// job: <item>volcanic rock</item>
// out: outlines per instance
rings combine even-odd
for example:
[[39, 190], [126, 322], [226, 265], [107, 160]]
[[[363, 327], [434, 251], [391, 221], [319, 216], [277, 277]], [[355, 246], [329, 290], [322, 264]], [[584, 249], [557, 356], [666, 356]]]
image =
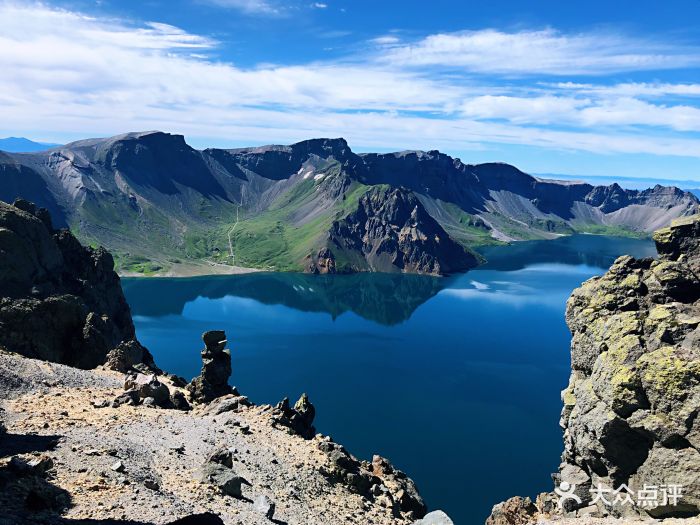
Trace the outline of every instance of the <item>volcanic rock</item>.
[[275, 505], [270, 499], [263, 495], [257, 497], [254, 501], [254, 509], [258, 512], [266, 517], [267, 519], [272, 520], [274, 515], [275, 509]]
[[537, 510], [535, 506], [529, 498], [513, 497], [506, 501], [495, 505], [490, 516], [486, 521], [486, 525], [524, 525], [531, 522]]
[[[560, 423], [564, 431], [564, 451], [559, 471], [552, 477], [560, 490], [565, 487], [579, 499], [569, 498], [559, 506], [556, 492], [539, 495], [536, 506], [539, 515], [596, 516], [655, 518], [697, 517], [700, 513], [700, 376], [700, 216], [679, 219], [654, 234], [659, 259], [636, 259], [629, 256], [619, 257], [606, 274], [588, 280], [573, 293], [567, 304], [566, 321], [572, 333], [571, 354], [572, 369], [568, 387], [562, 393], [563, 406]], [[527, 499], [514, 498], [494, 507], [490, 523], [496, 524], [507, 516], [528, 516], [534, 512]], [[643, 500], [637, 497], [647, 487], [655, 488], [658, 498]], [[594, 502], [592, 489], [604, 494]]]
[[306, 393], [303, 393], [292, 409], [286, 397], [275, 406], [273, 420], [275, 424], [279, 424], [287, 428], [292, 432], [297, 434], [307, 439], [311, 439], [316, 433], [313, 425], [313, 421], [315, 417], [315, 408], [311, 403]]
[[436, 510], [438, 511], [433, 511], [425, 515], [425, 517], [415, 522], [411, 525], [454, 525], [453, 521], [449, 517], [449, 516], [440, 510]]
[[[477, 265], [476, 257], [452, 239], [437, 221], [429, 215], [416, 196], [402, 187], [391, 190], [375, 188], [361, 197], [357, 209], [345, 218], [333, 223], [328, 235], [328, 246], [321, 250], [309, 267], [313, 273], [330, 273], [356, 271], [367, 263], [373, 271], [406, 272], [440, 275], [462, 271]], [[339, 268], [336, 252], [349, 261], [343, 268]], [[354, 254], [361, 254], [363, 260], [353, 261]]]
[[144, 401], [149, 398], [153, 399], [153, 404], [162, 407], [169, 405], [170, 395], [168, 387], [164, 384], [160, 382], [154, 374], [147, 375], [138, 373], [127, 375], [125, 382], [125, 390], [135, 390], [138, 394], [140, 400]]
[[200, 472], [200, 481], [213, 485], [219, 489], [223, 494], [237, 498], [242, 498], [242, 485], [246, 482], [243, 478], [239, 476], [231, 469], [218, 463], [208, 462], [202, 468]]
[[230, 350], [225, 349], [227, 342], [225, 332], [217, 330], [203, 333], [202, 338], [205, 344], [205, 349], [201, 352], [203, 364], [201, 374], [192, 380], [187, 386], [194, 402], [201, 403], [207, 403], [217, 398], [230, 394], [232, 390], [228, 383], [232, 371]]
[[122, 368], [138, 362], [155, 367], [150, 353], [137, 342], [129, 308], [123, 294], [111, 255], [103, 249], [82, 246], [68, 230], [54, 230], [47, 212], [25, 201], [19, 200], [13, 206], [0, 201], [0, 345], [8, 350], [30, 357], [67, 364], [82, 368], [92, 368], [108, 361], [108, 355], [117, 348], [121, 348], [113, 357], [114, 365]]

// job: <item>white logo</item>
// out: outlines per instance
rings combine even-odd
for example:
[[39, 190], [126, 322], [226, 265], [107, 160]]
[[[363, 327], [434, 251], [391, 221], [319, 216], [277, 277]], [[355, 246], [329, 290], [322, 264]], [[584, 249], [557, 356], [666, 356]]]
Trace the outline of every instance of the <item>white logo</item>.
[[555, 493], [559, 496], [558, 503], [560, 510], [563, 509], [564, 502], [568, 500], [574, 500], [579, 506], [582, 502], [581, 498], [574, 493], [576, 486], [569, 483], [565, 481], [562, 481], [559, 486], [555, 488]]
[[[595, 487], [591, 487], [590, 492], [592, 496], [591, 505], [599, 502], [608, 507], [616, 505], [629, 505], [650, 508], [661, 506], [677, 506], [683, 494], [683, 486], [676, 484], [668, 484], [656, 485], [644, 484], [642, 488], [636, 492], [624, 483], [614, 490], [600, 483]], [[583, 500], [575, 494], [576, 486], [563, 480], [553, 491], [559, 496], [558, 503], [559, 508], [563, 509], [564, 503], [568, 500], [572, 500], [581, 505]]]

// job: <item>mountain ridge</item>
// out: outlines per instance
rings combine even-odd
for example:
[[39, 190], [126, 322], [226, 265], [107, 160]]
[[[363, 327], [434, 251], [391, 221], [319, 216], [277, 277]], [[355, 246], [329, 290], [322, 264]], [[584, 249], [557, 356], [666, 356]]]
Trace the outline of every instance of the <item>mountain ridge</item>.
[[[478, 262], [470, 250], [471, 246], [529, 239], [544, 239], [577, 232], [646, 234], [698, 209], [700, 201], [689, 192], [658, 186], [645, 191], [626, 190], [617, 185], [595, 186], [585, 183], [550, 181], [533, 177], [506, 163], [466, 164], [437, 150], [355, 154], [344, 138], [315, 138], [292, 144], [229, 149], [193, 149], [182, 136], [156, 131], [127, 133], [107, 138], [82, 140], [37, 153], [0, 153], [0, 200], [10, 201], [20, 196], [48, 209], [57, 225], [70, 227], [83, 242], [106, 247], [115, 254], [120, 271], [163, 272], [186, 261], [277, 270], [336, 272], [381, 271], [441, 274], [466, 270]], [[407, 198], [394, 201], [421, 208], [435, 224], [428, 229], [446, 244], [455, 243], [449, 250], [437, 250], [439, 244], [424, 244], [418, 249], [416, 227], [392, 222], [406, 215], [394, 209], [384, 214], [385, 228], [408, 235], [410, 245], [379, 262], [373, 254], [357, 247], [365, 245], [367, 229], [343, 230], [354, 238], [339, 238], [332, 226], [356, 213], [364, 195], [375, 190], [400, 190]], [[437, 252], [445, 253], [435, 262], [405, 266], [405, 254], [416, 250], [414, 261], [434, 260]], [[329, 251], [337, 263], [318, 265], [319, 253]]]
[[41, 151], [53, 148], [59, 146], [59, 144], [53, 143], [44, 143], [33, 141], [24, 137], [6, 137], [4, 138], [0, 138], [0, 151], [17, 152], [28, 152]]

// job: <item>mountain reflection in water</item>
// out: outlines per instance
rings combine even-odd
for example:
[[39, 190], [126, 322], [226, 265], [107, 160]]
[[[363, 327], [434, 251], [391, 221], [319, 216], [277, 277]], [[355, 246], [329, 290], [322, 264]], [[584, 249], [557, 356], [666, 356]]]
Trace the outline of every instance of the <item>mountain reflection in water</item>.
[[282, 305], [304, 312], [322, 312], [330, 314], [333, 319], [348, 311], [353, 312], [365, 319], [385, 325], [393, 325], [408, 320], [416, 308], [435, 295], [449, 283], [448, 279], [428, 276], [393, 274], [313, 275], [289, 273], [255, 273], [236, 276], [220, 276], [193, 278], [124, 279], [125, 294], [139, 297], [131, 305], [133, 315], [154, 317], [182, 313], [186, 304], [198, 298], [219, 299], [229, 296], [252, 299], [266, 305]]

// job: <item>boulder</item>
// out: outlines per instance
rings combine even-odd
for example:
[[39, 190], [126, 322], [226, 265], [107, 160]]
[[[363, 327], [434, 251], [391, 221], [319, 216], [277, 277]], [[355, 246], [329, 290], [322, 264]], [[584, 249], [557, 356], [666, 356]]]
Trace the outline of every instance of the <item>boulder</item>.
[[124, 341], [120, 343], [112, 350], [108, 353], [105, 365], [109, 369], [124, 373], [128, 372], [133, 369], [135, 365], [141, 364], [150, 360], [149, 353], [136, 339], [128, 341]]
[[536, 507], [529, 498], [513, 497], [504, 502], [498, 504], [494, 506], [491, 514], [486, 521], [486, 525], [525, 525], [534, 522], [534, 517], [537, 511]]
[[54, 467], [54, 463], [52, 459], [45, 455], [43, 455], [27, 460], [14, 455], [9, 461], [7, 467], [12, 473], [22, 476], [33, 475], [31, 476], [45, 477], [49, 471]]
[[440, 510], [436, 510], [429, 513], [425, 515], [425, 517], [419, 520], [415, 521], [412, 525], [454, 525], [453, 521], [449, 517], [446, 513]]
[[187, 381], [182, 377], [174, 374], [169, 374], [165, 373], [166, 377], [171, 381], [172, 385], [179, 388], [183, 388], [187, 385]]
[[137, 391], [132, 389], [133, 390], [128, 390], [119, 395], [112, 401], [111, 406], [114, 408], [124, 405], [136, 405], [140, 402], [140, 397]]
[[273, 424], [285, 426], [291, 432], [301, 436], [307, 439], [311, 439], [316, 433], [313, 423], [315, 416], [315, 408], [311, 403], [306, 393], [303, 393], [292, 409], [290, 406], [288, 398], [285, 398], [275, 406], [273, 414]]
[[237, 498], [242, 498], [242, 485], [246, 482], [243, 478], [239, 476], [231, 469], [218, 463], [208, 462], [200, 469], [199, 478], [201, 482], [210, 484], [218, 488], [223, 494]]
[[253, 506], [255, 511], [266, 517], [268, 520], [272, 520], [274, 515], [275, 509], [275, 505], [270, 499], [263, 495], [256, 497], [253, 504]]
[[227, 395], [217, 398], [210, 403], [206, 410], [207, 415], [208, 414], [216, 415], [228, 412], [238, 412], [252, 405], [246, 396], [240, 396], [233, 394], [227, 394]]
[[187, 411], [192, 409], [184, 394], [180, 391], [174, 391], [170, 397], [170, 402], [173, 408], [180, 410]]
[[116, 472], [121, 473], [125, 471], [126, 469], [122, 461], [118, 460], [110, 466], [110, 469]]
[[155, 374], [148, 375], [139, 373], [127, 375], [124, 386], [125, 390], [135, 390], [138, 394], [140, 400], [142, 401], [148, 398], [153, 398], [153, 404], [162, 407], [169, 405], [170, 395], [168, 387], [164, 384], [160, 382]]
[[315, 407], [310, 402], [307, 394], [304, 392], [294, 406], [294, 409], [301, 418], [304, 423], [307, 427], [312, 428], [315, 415]]
[[219, 447], [212, 452], [208, 458], [207, 461], [211, 463], [216, 463], [225, 466], [232, 469], [235, 461], [235, 449], [228, 447]]

